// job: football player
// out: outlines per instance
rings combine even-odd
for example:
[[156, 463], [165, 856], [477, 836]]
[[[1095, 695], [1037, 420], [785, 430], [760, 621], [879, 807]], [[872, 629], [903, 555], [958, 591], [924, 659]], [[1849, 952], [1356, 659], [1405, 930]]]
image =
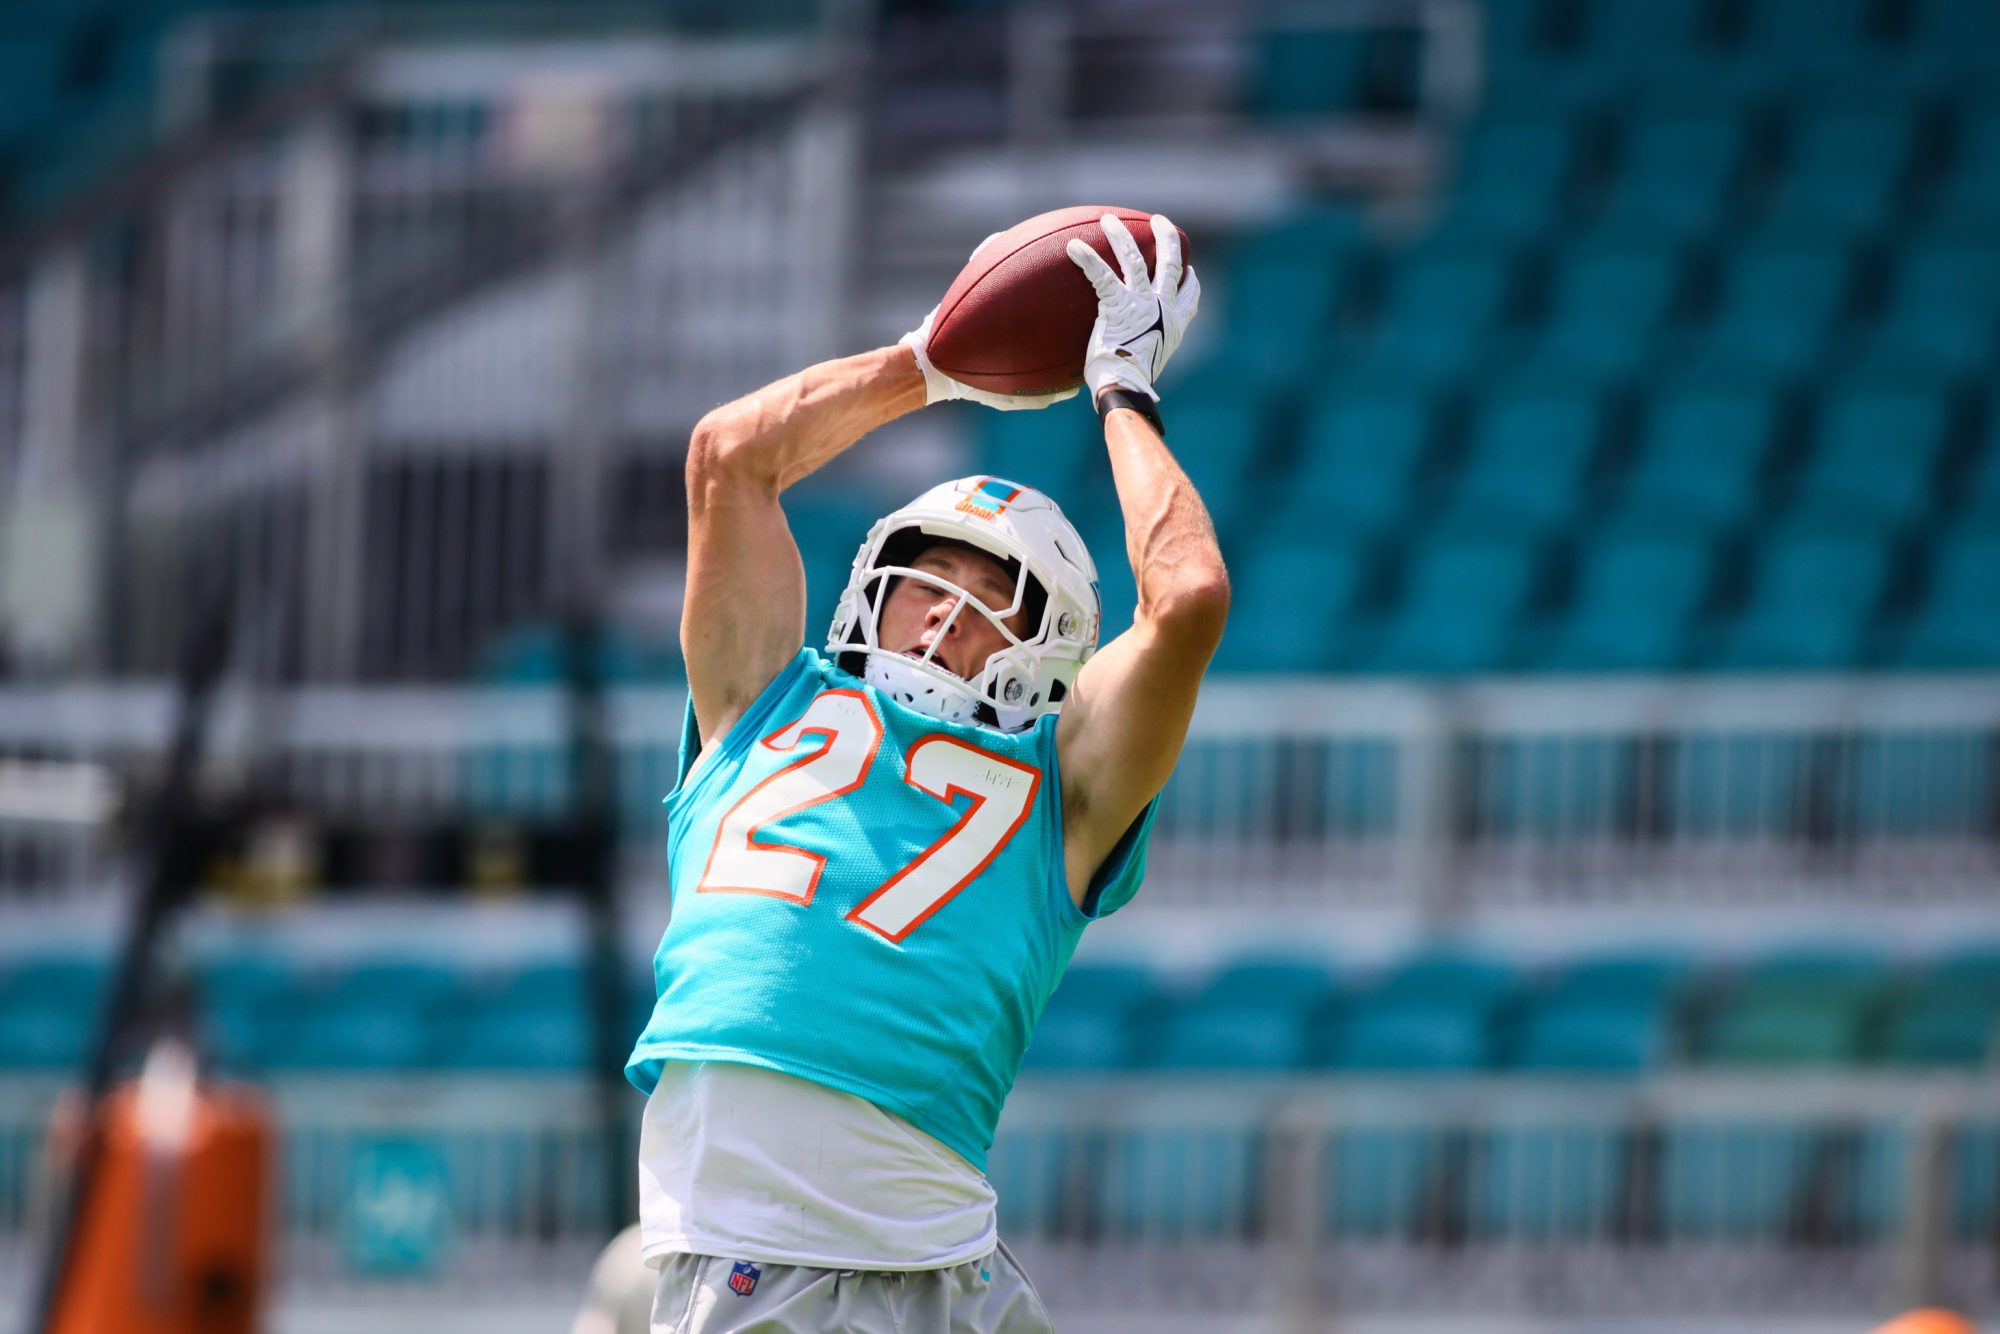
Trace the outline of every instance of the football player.
[[1173, 769], [1229, 604], [1229, 583], [1207, 510], [1164, 442], [1155, 383], [1198, 308], [1199, 286], [1166, 219], [1154, 216], [1155, 268], [1120, 221], [1102, 218], [1118, 270], [1079, 240], [1069, 246], [1099, 298], [1084, 374], [1100, 415], [1139, 596], [1131, 629], [1101, 649], [1094, 559], [1051, 497], [1011, 480], [981, 476], [938, 485], [875, 524], [862, 542], [823, 648], [804, 645], [805, 589], [800, 558], [780, 504], [781, 493], [880, 425], [931, 402], [967, 398], [1001, 409], [1040, 408], [1069, 395], [1009, 398], [946, 378], [926, 356], [931, 319], [895, 346], [814, 366], [713, 411], [694, 430], [688, 459], [689, 559], [682, 637], [691, 697], [676, 786], [667, 798], [672, 918], [654, 961], [658, 1000], [627, 1069], [647, 1098], [640, 1153], [643, 1252], [661, 1272], [652, 1315], [654, 1331], [785, 1330], [1033, 1331], [1049, 1327], [1038, 1296], [996, 1234], [994, 1193], [982, 1173], [997, 1120], [1037, 1020], [1087, 925], [1127, 902], [1141, 881], [1156, 798]]

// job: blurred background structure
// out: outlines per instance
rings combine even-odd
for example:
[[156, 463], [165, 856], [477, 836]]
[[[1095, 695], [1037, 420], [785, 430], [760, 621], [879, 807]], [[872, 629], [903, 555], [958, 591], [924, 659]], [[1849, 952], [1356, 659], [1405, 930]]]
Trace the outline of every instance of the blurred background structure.
[[[171, 671], [202, 605], [225, 603], [233, 629], [202, 785], [220, 832], [166, 971], [192, 978], [216, 1066], [266, 1087], [280, 1114], [276, 1331], [561, 1329], [620, 1214], [621, 1133], [600, 1114], [597, 1052], [637, 1032], [665, 910], [660, 808], [675, 759], [683, 442], [703, 409], [816, 358], [891, 340], [919, 319], [981, 236], [1041, 209], [1093, 200], [1166, 210], [1191, 233], [1210, 308], [1164, 388], [1172, 442], [1212, 506], [1236, 580], [1234, 619], [1134, 907], [1091, 937], [1045, 1019], [992, 1160], [1004, 1228], [1066, 1329], [1859, 1330], [1920, 1301], [2000, 1313], [2000, 13], [1993, 0], [878, 0], [683, 0], [614, 4], [0, 0], [0, 1332], [22, 1325], [49, 1202], [40, 1149], [53, 1099], [85, 1059], [173, 724]], [[940, 477], [991, 470], [1050, 490], [1093, 542], [1115, 632], [1133, 597], [1093, 418], [1075, 403], [1040, 415], [930, 410], [868, 442], [793, 494], [817, 634], [867, 522]], [[589, 1001], [593, 877], [614, 891], [630, 1017], [606, 1035]]]

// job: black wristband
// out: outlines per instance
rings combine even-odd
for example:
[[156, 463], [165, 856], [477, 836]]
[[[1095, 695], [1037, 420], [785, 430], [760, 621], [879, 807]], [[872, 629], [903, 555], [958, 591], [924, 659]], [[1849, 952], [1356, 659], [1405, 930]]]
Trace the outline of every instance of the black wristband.
[[1163, 438], [1165, 434], [1163, 422], [1158, 409], [1158, 400], [1150, 396], [1118, 388], [1109, 388], [1097, 396], [1096, 405], [1101, 421], [1117, 408], [1129, 408], [1147, 419], [1157, 433]]

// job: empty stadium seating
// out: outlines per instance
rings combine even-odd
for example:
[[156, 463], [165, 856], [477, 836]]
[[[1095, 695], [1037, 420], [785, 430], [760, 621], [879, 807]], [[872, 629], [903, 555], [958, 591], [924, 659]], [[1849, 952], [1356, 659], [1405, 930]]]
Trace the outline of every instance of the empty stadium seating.
[[[1222, 277], [1228, 343], [1292, 323], [1311, 332], [1290, 346], [1332, 345], [1342, 378], [1306, 402], [1283, 448], [1262, 455], [1298, 459], [1281, 532], [1319, 530], [1334, 596], [1309, 631], [1286, 636], [1282, 652], [1227, 654], [1232, 670], [1296, 670], [1315, 653], [1326, 667], [1366, 671], [1970, 668], [2000, 663], [1999, 610], [1980, 531], [1937, 524], [1940, 513], [2000, 514], [2000, 449], [1982, 393], [2000, 359], [2000, 259], [1989, 227], [2000, 211], [2000, 111], [1963, 76], [1963, 42], [1992, 44], [1994, 18], [1964, 0], [1655, 6], [1552, 0], [1495, 7], [1489, 15], [1490, 98], [1463, 134], [1429, 223], [1406, 232], [1312, 215], [1339, 240], [1316, 251], [1260, 229]], [[1459, 551], [1471, 521], [1543, 544], [1496, 557], [1492, 588], [1476, 586]], [[1251, 644], [1276, 643], [1284, 602], [1250, 597], [1231, 626]], [[1287, 247], [1324, 257], [1316, 277], [1258, 250]], [[1658, 616], [1615, 614], [1645, 591], [1659, 595]], [[1438, 632], [1422, 622], [1480, 607], [1465, 627]], [[1600, 500], [1624, 518], [1674, 527], [1603, 526]], [[1266, 577], [1253, 543], [1240, 568]], [[1292, 550], [1286, 567], [1306, 571], [1310, 555]], [[1520, 401], [1540, 378], [1542, 406]]]
[[[1734, 1065], [1980, 1064], [2000, 1032], [2000, 944], [1975, 942], [1912, 961], [1844, 944], [1769, 951], [1738, 964], [1671, 951], [1604, 952], [1538, 968], [1450, 949], [1416, 952], [1385, 967], [1337, 969], [1319, 955], [1255, 953], [1228, 957], [1196, 977], [1132, 964], [1078, 962], [1049, 1001], [1029, 1052], [1028, 1069], [1048, 1073], [1118, 1070], [1518, 1070], [1635, 1075], [1683, 1063]], [[473, 968], [429, 955], [362, 957], [330, 965], [263, 948], [204, 955], [194, 970], [201, 1029], [252, 1073], [414, 1067], [572, 1071], [588, 1058], [593, 1000], [579, 962], [565, 959]], [[108, 962], [99, 952], [11, 950], [0, 962], [0, 1065], [12, 1070], [74, 1067], [102, 996]], [[650, 1005], [650, 978], [634, 977], [625, 1019], [635, 1034]]]

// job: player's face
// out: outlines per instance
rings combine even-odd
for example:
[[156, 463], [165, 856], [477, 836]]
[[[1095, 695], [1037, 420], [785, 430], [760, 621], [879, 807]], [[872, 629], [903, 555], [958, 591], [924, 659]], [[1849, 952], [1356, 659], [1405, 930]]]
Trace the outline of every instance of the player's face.
[[[1001, 632], [985, 617], [968, 607], [946, 626], [958, 595], [919, 578], [903, 577], [893, 581], [879, 621], [879, 643], [893, 651], [920, 656], [936, 642], [937, 646], [931, 660], [965, 680], [976, 677], [992, 654], [1008, 644]], [[1015, 585], [1000, 560], [956, 543], [931, 546], [912, 561], [910, 568], [934, 574], [964, 589], [993, 610], [1005, 608], [1014, 601]], [[1027, 634], [1025, 612], [1018, 612], [1005, 623], [1018, 637]]]

